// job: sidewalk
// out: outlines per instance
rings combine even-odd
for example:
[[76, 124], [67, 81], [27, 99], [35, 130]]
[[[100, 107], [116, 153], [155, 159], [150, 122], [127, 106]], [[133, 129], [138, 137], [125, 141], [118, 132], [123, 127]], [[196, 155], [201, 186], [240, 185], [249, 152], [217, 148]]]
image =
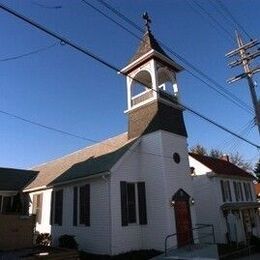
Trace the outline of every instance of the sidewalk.
[[256, 253], [258, 254], [254, 254], [250, 256], [240, 257], [242, 258], [237, 258], [237, 260], [259, 260], [260, 258], [260, 253]]

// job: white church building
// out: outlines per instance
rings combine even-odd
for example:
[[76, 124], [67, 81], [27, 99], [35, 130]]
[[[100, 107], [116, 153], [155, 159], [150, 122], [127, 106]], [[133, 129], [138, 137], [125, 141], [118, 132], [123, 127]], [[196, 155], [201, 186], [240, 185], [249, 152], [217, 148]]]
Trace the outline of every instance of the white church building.
[[179, 104], [179, 93], [176, 77], [178, 73], [182, 71], [182, 67], [172, 60], [162, 49], [148, 27], [137, 51], [127, 66], [122, 69], [121, 73], [126, 74], [127, 100], [128, 132], [122, 134], [39, 166], [32, 169], [39, 172], [37, 176], [23, 191], [29, 193], [33, 202], [29, 212], [37, 214], [36, 231], [51, 234], [55, 245], [62, 234], [74, 235], [80, 249], [93, 253], [112, 255], [133, 250], [150, 249], [164, 250], [164, 242], [167, 235], [176, 233], [175, 237], [169, 241], [169, 246], [181, 246], [193, 243], [194, 233], [192, 229], [196, 223], [195, 209], [193, 203], [192, 181], [188, 158], [187, 134], [183, 116], [183, 109]]

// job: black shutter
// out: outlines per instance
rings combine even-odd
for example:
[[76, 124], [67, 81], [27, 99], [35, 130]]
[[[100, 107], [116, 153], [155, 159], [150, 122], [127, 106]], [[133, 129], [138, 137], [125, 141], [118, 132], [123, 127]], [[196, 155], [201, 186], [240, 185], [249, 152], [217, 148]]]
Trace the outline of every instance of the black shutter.
[[32, 208], [32, 214], [36, 215], [37, 201], [37, 194], [35, 194], [33, 195]]
[[57, 224], [62, 225], [63, 219], [63, 190], [60, 190], [60, 208], [59, 213], [60, 211], [59, 215], [60, 213], [59, 222], [59, 223]]
[[229, 200], [232, 201], [232, 196], [230, 187], [230, 183], [231, 182], [227, 181], [227, 184], [229, 196]]
[[86, 205], [86, 213], [85, 224], [86, 226], [90, 226], [90, 185], [88, 184], [86, 184], [85, 187]]
[[53, 218], [54, 204], [54, 193], [55, 192], [51, 191], [51, 200], [50, 215], [50, 222], [49, 220], [51, 226], [53, 223]]
[[224, 189], [224, 185], [223, 180], [220, 180], [221, 187], [222, 197], [224, 203], [226, 201]]
[[84, 185], [86, 186], [81, 186], [79, 189], [79, 223], [88, 226], [90, 226], [90, 185], [88, 184]]
[[143, 182], [138, 182], [138, 197], [139, 215], [139, 222], [142, 226], [143, 225], [147, 224], [147, 215], [146, 204], [146, 200], [145, 183]]
[[121, 198], [121, 216], [122, 226], [126, 226], [128, 225], [128, 221], [127, 214], [128, 216], [127, 209], [127, 183], [122, 181], [120, 182]]
[[236, 182], [233, 182], [234, 190], [236, 201], [238, 201], [238, 195], [239, 197], [238, 192], [238, 187]]
[[78, 212], [78, 187], [74, 187], [73, 194], [73, 225], [76, 226], [77, 226]]
[[42, 207], [43, 195], [42, 193], [38, 195], [37, 204], [38, 204], [37, 207], [37, 211], [38, 209], [37, 215], [38, 223], [41, 224], [42, 214]]
[[251, 202], [253, 199], [251, 190], [251, 186], [249, 182], [248, 185], [248, 190]]
[[242, 201], [244, 201], [244, 197], [242, 189], [242, 186], [240, 182], [239, 184], [239, 188], [241, 196]]
[[54, 220], [54, 224], [62, 225], [63, 209], [63, 190], [59, 190], [55, 192], [55, 207]]

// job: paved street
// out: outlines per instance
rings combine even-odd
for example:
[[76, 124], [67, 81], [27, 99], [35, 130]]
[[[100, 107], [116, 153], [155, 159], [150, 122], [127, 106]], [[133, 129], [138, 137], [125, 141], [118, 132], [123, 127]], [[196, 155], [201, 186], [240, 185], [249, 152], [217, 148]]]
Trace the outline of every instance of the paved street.
[[255, 254], [250, 256], [246, 256], [241, 258], [238, 258], [238, 260], [259, 260], [260, 258], [260, 253]]

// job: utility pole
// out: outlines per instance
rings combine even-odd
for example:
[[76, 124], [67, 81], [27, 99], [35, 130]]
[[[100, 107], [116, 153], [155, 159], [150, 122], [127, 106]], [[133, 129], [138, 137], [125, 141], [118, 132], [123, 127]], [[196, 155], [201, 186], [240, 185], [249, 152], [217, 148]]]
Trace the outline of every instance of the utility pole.
[[260, 72], [260, 66], [253, 68], [250, 67], [250, 63], [257, 57], [260, 56], [260, 48], [255, 49], [257, 50], [252, 50], [252, 48], [258, 45], [259, 45], [259, 41], [255, 40], [251, 40], [250, 42], [244, 44], [240, 35], [236, 32], [236, 38], [238, 46], [238, 48], [229, 52], [225, 56], [229, 58], [234, 57], [232, 56], [237, 56], [235, 61], [233, 61], [228, 65], [232, 68], [241, 65], [243, 68], [244, 72], [232, 78], [231, 78], [226, 82], [231, 83], [232, 83], [244, 78], [246, 78], [248, 83], [249, 88], [255, 113], [255, 122], [258, 128], [259, 134], [260, 136], [260, 101], [257, 97], [255, 87], [256, 89], [256, 84], [254, 80], [253, 79], [253, 75], [258, 72]]

